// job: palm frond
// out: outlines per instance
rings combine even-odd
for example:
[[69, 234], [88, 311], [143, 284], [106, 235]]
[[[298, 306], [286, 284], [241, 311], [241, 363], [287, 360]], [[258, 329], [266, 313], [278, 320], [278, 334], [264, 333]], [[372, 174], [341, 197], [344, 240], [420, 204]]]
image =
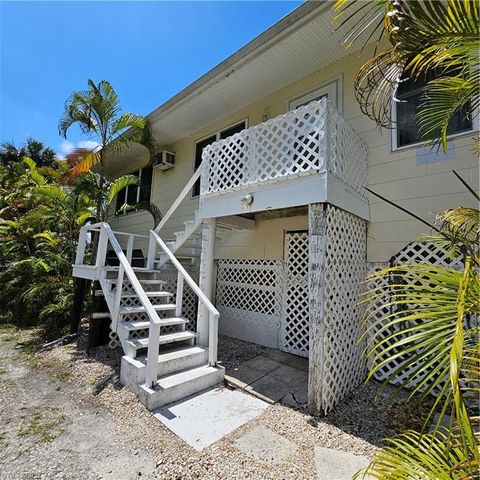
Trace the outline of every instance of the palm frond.
[[480, 88], [479, 83], [467, 78], [446, 76], [431, 81], [427, 84], [422, 103], [417, 115], [420, 136], [425, 141], [433, 145], [440, 144], [445, 152], [447, 149], [447, 139], [450, 123], [452, 119], [457, 112], [462, 112], [467, 105], [469, 110], [463, 115], [471, 120], [473, 111], [478, 107], [478, 101], [480, 97]]
[[[375, 306], [377, 298], [384, 298], [383, 278], [390, 278], [389, 291], [390, 300], [382, 303], [381, 307], [376, 306], [367, 308], [364, 322], [365, 332], [362, 338], [366, 340], [365, 354], [371, 358], [369, 378], [386, 365], [396, 361], [396, 366], [392, 371], [391, 378], [404, 371], [410, 372], [404, 378], [402, 386], [417, 385], [411, 395], [423, 389], [422, 397], [431, 394], [448, 374], [450, 367], [450, 358], [445, 354], [451, 351], [457, 330], [457, 304], [463, 278], [463, 272], [448, 268], [425, 263], [416, 263], [408, 265], [388, 268], [370, 275], [369, 279], [374, 285], [366, 294], [366, 302]], [[465, 315], [480, 315], [480, 283], [478, 273], [472, 268], [471, 277], [468, 290], [462, 300]], [[452, 389], [449, 385], [444, 392], [445, 401], [450, 401]], [[377, 319], [378, 313], [386, 308], [390, 312]], [[430, 370], [425, 368], [426, 364], [431, 366]]]
[[138, 177], [131, 175], [125, 175], [118, 178], [111, 183], [108, 188], [106, 195], [106, 201], [107, 205], [110, 205], [121, 191], [128, 186], [133, 185], [138, 185], [139, 181]]
[[76, 149], [71, 152], [67, 157], [74, 156], [77, 162], [75, 166], [68, 170], [64, 177], [64, 181], [71, 183], [74, 179], [80, 175], [91, 171], [94, 166], [100, 162], [100, 148], [97, 148], [93, 150], [80, 149]]
[[434, 434], [424, 434], [414, 431], [407, 431], [405, 433], [386, 440], [387, 445], [375, 452], [372, 461], [368, 467], [354, 476], [354, 480], [359, 480], [363, 478], [368, 478], [397, 480], [438, 480], [465, 479], [472, 478], [477, 472], [478, 466], [474, 458], [470, 458], [459, 448], [449, 446], [452, 439], [443, 431], [438, 431]]

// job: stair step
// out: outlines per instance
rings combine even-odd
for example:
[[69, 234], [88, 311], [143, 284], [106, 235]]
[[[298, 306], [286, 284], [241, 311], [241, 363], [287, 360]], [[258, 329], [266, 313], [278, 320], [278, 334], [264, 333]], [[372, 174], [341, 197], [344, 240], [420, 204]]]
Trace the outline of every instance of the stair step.
[[[145, 267], [132, 267], [133, 272], [144, 273], [159, 273], [158, 270], [153, 269], [149, 269]], [[119, 267], [117, 266], [108, 266], [104, 267], [105, 270], [111, 272], [111, 271], [115, 272], [116, 270], [118, 273]]]
[[[150, 326], [150, 321], [147, 320], [143, 321], [136, 321], [120, 322], [119, 326], [126, 330], [130, 332], [139, 330], [148, 329]], [[159, 325], [161, 326], [180, 325], [188, 323], [188, 320], [180, 317], [168, 317], [160, 320]]]
[[[165, 291], [144, 291], [148, 298], [149, 297], [159, 298], [162, 297], [169, 297], [173, 295], [172, 293]], [[122, 298], [138, 298], [138, 295], [134, 292], [130, 293], [124, 293], [122, 294]], [[103, 291], [101, 290], [95, 290], [95, 296], [100, 296], [104, 295]], [[115, 292], [111, 291], [113, 292], [109, 292], [109, 295], [115, 295]]]
[[[138, 278], [139, 282], [143, 284], [150, 285], [163, 285], [167, 282], [165, 280], [155, 279], [144, 279]], [[119, 280], [115, 279], [106, 279], [105, 281], [110, 284], [117, 284]]]
[[181, 372], [162, 377], [158, 380], [155, 389], [148, 388], [146, 385], [141, 385], [138, 391], [139, 399], [149, 410], [153, 410], [167, 404], [174, 402], [222, 383], [224, 378], [224, 369], [220, 367], [212, 367], [206, 365], [193, 368]]
[[214, 367], [212, 367], [205, 365], [174, 374], [162, 377], [158, 380], [158, 385], [164, 389], [168, 389], [187, 382], [193, 381], [198, 378], [202, 377], [210, 373], [214, 373], [218, 370]]
[[[146, 312], [146, 308], [140, 305], [135, 305], [133, 306], [121, 306], [119, 312], [121, 315]], [[163, 311], [172, 310], [176, 308], [176, 304], [162, 304], [158, 305], [153, 305], [154, 309], [157, 311]]]
[[[208, 349], [200, 346], [184, 345], [173, 344], [172, 346], [163, 348], [158, 357], [158, 371], [162, 372], [162, 376], [165, 376], [208, 364]], [[128, 386], [128, 388], [138, 394], [139, 385], [145, 384], [147, 357], [143, 356], [133, 359], [125, 355], [122, 358], [122, 364], [120, 374], [120, 380], [122, 384]]]
[[[173, 293], [166, 291], [144, 291], [148, 298], [149, 297], [159, 298], [162, 297], [169, 297], [173, 296]], [[135, 293], [129, 293], [125, 294], [122, 294], [122, 298], [138, 298], [138, 295]]]
[[[159, 336], [159, 344], [162, 345], [175, 342], [190, 340], [194, 339], [197, 335], [195, 333], [188, 331], [184, 331], [180, 332], [176, 332]], [[148, 338], [144, 338], [142, 339], [137, 339], [127, 340], [127, 344], [132, 348], [136, 350], [143, 349], [148, 347]]]

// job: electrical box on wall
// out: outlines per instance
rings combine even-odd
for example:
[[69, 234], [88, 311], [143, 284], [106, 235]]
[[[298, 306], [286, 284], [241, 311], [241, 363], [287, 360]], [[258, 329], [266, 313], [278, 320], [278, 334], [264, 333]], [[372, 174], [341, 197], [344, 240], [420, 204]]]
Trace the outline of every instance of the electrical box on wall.
[[175, 165], [175, 153], [167, 151], [162, 151], [154, 155], [153, 165], [156, 169], [164, 171], [173, 168]]

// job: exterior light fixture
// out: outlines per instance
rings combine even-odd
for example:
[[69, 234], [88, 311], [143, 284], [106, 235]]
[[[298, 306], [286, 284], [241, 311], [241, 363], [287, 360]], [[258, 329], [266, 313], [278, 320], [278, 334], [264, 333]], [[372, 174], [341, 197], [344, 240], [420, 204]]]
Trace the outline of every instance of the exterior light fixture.
[[242, 207], [247, 208], [253, 203], [254, 199], [254, 198], [252, 194], [247, 194], [241, 198]]

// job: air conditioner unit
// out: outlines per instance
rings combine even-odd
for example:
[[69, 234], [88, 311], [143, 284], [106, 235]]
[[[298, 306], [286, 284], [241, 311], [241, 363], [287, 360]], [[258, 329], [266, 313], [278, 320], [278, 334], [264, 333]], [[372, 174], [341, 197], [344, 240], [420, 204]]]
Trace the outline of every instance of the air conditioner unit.
[[162, 151], [154, 155], [153, 165], [156, 169], [164, 171], [174, 167], [175, 165], [175, 153], [167, 151]]

